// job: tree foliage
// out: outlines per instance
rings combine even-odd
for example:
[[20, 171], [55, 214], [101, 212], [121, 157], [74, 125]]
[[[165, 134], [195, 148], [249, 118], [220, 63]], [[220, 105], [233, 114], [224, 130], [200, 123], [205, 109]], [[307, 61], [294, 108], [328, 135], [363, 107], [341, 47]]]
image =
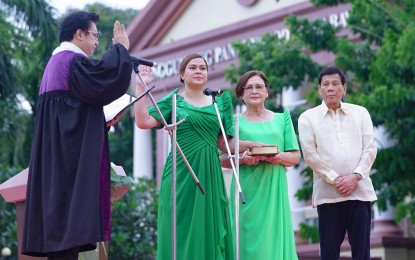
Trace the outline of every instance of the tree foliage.
[[133, 168], [133, 146], [134, 144], [133, 139], [134, 132], [133, 134], [134, 123], [133, 118], [127, 112], [121, 119], [117, 124], [113, 125], [113, 127], [109, 134], [109, 141], [111, 157], [111, 161], [117, 165], [123, 166], [128, 175], [132, 176]]
[[[278, 39], [276, 35], [266, 34], [255, 41], [243, 41], [234, 43], [233, 46], [238, 53], [241, 65], [237, 67], [233, 65], [225, 70], [225, 78], [235, 85], [241, 75], [250, 70], [262, 70], [268, 78], [270, 86], [270, 97], [267, 101], [267, 106], [273, 109], [281, 110], [282, 108], [277, 105], [277, 95], [282, 93], [283, 88], [292, 86], [295, 90], [304, 84], [307, 84], [308, 80], [319, 70], [320, 66], [312, 61], [307, 54], [303, 52], [301, 42], [297, 40], [293, 40], [287, 41], [282, 39]], [[299, 72], [305, 77], [297, 77]]]
[[155, 180], [143, 178], [141, 178], [121, 200], [114, 202], [112, 210], [112, 239], [110, 243], [109, 259], [122, 259], [147, 260], [156, 259], [157, 227], [158, 191], [155, 184]]
[[415, 213], [412, 200], [415, 192], [415, 180], [413, 176], [415, 169], [415, 164], [413, 160], [415, 153], [412, 146], [415, 142], [415, 111], [411, 108], [415, 107], [415, 53], [410, 51], [415, 45], [415, 8], [415, 2], [406, 0], [382, 1], [353, 1], [349, 22], [352, 30], [360, 36], [368, 45], [366, 53], [363, 64], [367, 63], [367, 70], [364, 75], [363, 70], [349, 70], [353, 75], [353, 87], [356, 91], [350, 96], [351, 101], [367, 107], [371, 114], [375, 125], [384, 127], [389, 137], [395, 143], [390, 146], [380, 143], [381, 147], [374, 165], [376, 172], [373, 176], [373, 182], [378, 192], [378, 207], [384, 211], [388, 205], [397, 205], [400, 212], [404, 211], [415, 222]]
[[[0, 197], [0, 250], [5, 247], [10, 248], [12, 255], [11, 253], [10, 259], [17, 259], [17, 232], [16, 213], [16, 209], [15, 205], [7, 202]], [[8, 167], [8, 165], [4, 164], [0, 164], [0, 183], [4, 182], [21, 171], [22, 169]]]
[[[415, 143], [415, 75], [415, 54], [412, 50], [415, 45], [415, 2], [411, 0], [393, 0], [389, 1], [373, 0], [311, 0], [316, 6], [332, 6], [344, 3], [351, 3], [349, 14], [346, 37], [338, 33], [340, 28], [335, 28], [327, 22], [318, 19], [311, 21], [293, 16], [286, 17], [285, 21], [291, 32], [290, 40], [279, 39], [275, 36], [265, 35], [257, 42], [247, 43], [238, 42], [233, 45], [240, 58], [240, 66], [230, 68], [226, 73], [227, 79], [234, 83], [242, 73], [252, 69], [262, 70], [270, 78], [272, 93], [280, 93], [283, 87], [290, 86], [311, 90], [306, 97], [308, 103], [303, 107], [296, 107], [301, 110], [314, 106], [321, 101], [316, 90], [316, 80], [318, 73], [324, 64], [318, 64], [310, 58], [315, 54], [330, 53], [335, 55], [333, 63], [344, 70], [348, 77], [348, 93], [344, 101], [362, 105], [368, 109], [376, 126], [384, 127], [389, 141], [385, 143], [381, 140], [377, 140], [379, 147], [378, 155], [374, 165], [372, 179], [378, 195], [378, 206], [380, 210], [386, 210], [388, 205], [398, 205], [398, 218], [409, 217], [415, 222], [415, 204], [413, 200], [415, 189], [415, 169], [413, 144]], [[311, 185], [307, 185], [296, 195], [305, 201], [311, 193]], [[302, 171], [311, 183], [309, 171]], [[293, 111], [293, 121], [297, 121], [294, 117], [300, 113]]]
[[[0, 146], [2, 162], [8, 163], [13, 166], [27, 165], [30, 152], [31, 138], [34, 114], [34, 106], [37, 99], [37, 91], [42, 71], [53, 44], [56, 40], [56, 22], [52, 15], [52, 8], [43, 0], [0, 0], [0, 105], [1, 109], [0, 116], [1, 127], [0, 138], [1, 142]], [[28, 100], [29, 110], [21, 106], [21, 100]]]

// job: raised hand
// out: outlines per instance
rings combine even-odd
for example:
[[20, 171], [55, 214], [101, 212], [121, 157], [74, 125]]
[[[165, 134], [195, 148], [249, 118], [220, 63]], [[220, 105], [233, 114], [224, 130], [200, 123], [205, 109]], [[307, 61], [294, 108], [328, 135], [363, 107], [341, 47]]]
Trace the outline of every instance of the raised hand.
[[121, 43], [128, 51], [130, 45], [128, 36], [124, 25], [122, 24], [117, 20], [114, 24], [113, 35], [113, 39], [112, 37], [113, 44]]
[[[147, 86], [149, 84], [153, 81], [153, 76], [151, 68], [147, 66], [141, 65], [138, 66], [140, 77], [141, 75], [141, 77]], [[141, 81], [138, 76], [137, 74], [136, 77], [136, 94], [144, 92], [144, 86], [143, 86]]]
[[148, 84], [152, 82], [153, 80], [153, 76], [151, 68], [147, 66], [141, 65], [139, 65], [138, 70], [139, 68], [139, 73], [145, 83]]

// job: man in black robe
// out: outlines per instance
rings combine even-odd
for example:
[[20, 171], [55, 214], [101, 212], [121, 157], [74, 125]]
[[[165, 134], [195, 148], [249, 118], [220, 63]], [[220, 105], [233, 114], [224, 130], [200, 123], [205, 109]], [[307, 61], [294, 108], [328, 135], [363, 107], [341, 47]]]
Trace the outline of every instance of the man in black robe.
[[63, 21], [60, 27], [59, 40], [61, 44], [53, 53], [44, 72], [40, 88], [30, 162], [26, 201], [25, 221], [21, 253], [32, 256], [46, 256], [50, 259], [78, 259], [78, 252], [96, 249], [96, 242], [110, 240], [110, 165], [107, 129], [103, 111], [103, 107], [124, 94], [128, 89], [131, 80], [132, 64], [128, 51], [129, 41], [124, 25], [115, 21], [113, 33], [113, 45], [103, 56], [101, 60], [89, 59], [98, 44], [99, 33], [96, 26], [99, 17], [96, 13], [75, 12], [68, 15]]

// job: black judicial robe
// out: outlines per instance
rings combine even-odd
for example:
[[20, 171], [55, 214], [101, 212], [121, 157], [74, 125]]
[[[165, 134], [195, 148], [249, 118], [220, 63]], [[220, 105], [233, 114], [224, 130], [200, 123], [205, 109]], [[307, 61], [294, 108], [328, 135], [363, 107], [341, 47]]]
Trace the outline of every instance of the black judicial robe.
[[53, 55], [49, 61], [42, 79], [30, 160], [26, 202], [25, 221], [21, 253], [33, 256], [46, 256], [46, 253], [60, 251], [79, 246], [80, 251], [94, 250], [97, 242], [110, 240], [110, 167], [107, 132], [103, 110], [103, 106], [122, 96], [128, 89], [131, 79], [132, 65], [129, 53], [121, 44], [116, 44], [98, 61], [74, 52], [66, 50]]

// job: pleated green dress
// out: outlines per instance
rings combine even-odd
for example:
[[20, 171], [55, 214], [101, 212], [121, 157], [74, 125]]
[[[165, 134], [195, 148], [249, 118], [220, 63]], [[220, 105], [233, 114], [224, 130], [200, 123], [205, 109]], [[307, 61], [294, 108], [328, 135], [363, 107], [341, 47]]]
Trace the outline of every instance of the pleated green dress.
[[[253, 260], [276, 259], [287, 260], [298, 259], [296, 252], [290, 205], [289, 203], [286, 170], [284, 166], [272, 164], [264, 162], [261, 162], [256, 165], [249, 166], [244, 164], [240, 166], [240, 184], [247, 204], [239, 203], [240, 225], [240, 260]], [[277, 145], [280, 151], [299, 150], [297, 139], [294, 130], [291, 118], [288, 109], [283, 113], [275, 113], [273, 121], [261, 122], [250, 122], [244, 119], [242, 115], [239, 116], [239, 128], [240, 140], [248, 140]], [[231, 217], [234, 225], [234, 187], [232, 182], [231, 189]]]
[[[177, 207], [177, 259], [184, 260], [204, 259], [208, 260], [221, 259], [234, 259], [234, 253], [228, 201], [218, 154], [217, 141], [220, 134], [220, 127], [214, 105], [196, 107], [184, 101], [181, 96], [177, 96], [177, 121], [186, 120], [177, 127], [177, 140], [182, 150], [206, 192], [204, 196], [199, 190], [180, 155], [177, 152], [177, 175], [176, 179]], [[172, 195], [171, 191], [172, 175], [172, 158], [170, 153], [165, 164], [161, 183], [159, 199], [157, 233], [158, 237], [157, 244], [157, 260], [172, 260]], [[234, 134], [231, 98], [229, 92], [226, 92], [216, 99], [226, 134], [232, 136]], [[157, 103], [168, 124], [171, 120], [172, 94], [177, 94], [178, 88]], [[148, 110], [152, 116], [159, 120], [159, 117], [153, 106]]]

